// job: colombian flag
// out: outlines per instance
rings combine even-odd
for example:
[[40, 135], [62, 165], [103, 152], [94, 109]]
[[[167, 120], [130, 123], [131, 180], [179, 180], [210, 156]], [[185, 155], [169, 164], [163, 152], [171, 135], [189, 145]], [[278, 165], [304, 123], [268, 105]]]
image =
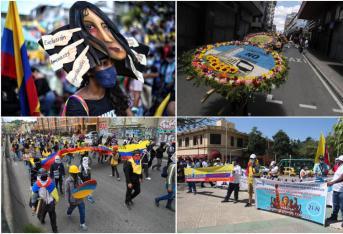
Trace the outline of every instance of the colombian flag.
[[16, 79], [17, 81], [22, 116], [40, 116], [40, 106], [35, 84], [32, 76], [26, 48], [24, 41], [25, 41], [23, 36], [22, 27], [19, 16], [16, 3], [15, 1], [10, 1], [7, 15], [2, 38], [1, 53], [1, 71], [2, 69], [1, 75], [12, 79]]

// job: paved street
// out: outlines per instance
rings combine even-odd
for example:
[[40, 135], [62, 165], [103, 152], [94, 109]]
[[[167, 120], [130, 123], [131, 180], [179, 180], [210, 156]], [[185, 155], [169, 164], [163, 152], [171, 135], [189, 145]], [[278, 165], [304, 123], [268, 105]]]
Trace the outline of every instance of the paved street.
[[[91, 204], [86, 200], [86, 223], [88, 226], [88, 232], [94, 233], [105, 232], [174, 232], [175, 228], [175, 212], [165, 209], [165, 203], [161, 202], [160, 207], [156, 207], [153, 201], [154, 197], [158, 196], [165, 193], [165, 179], [160, 176], [161, 172], [155, 170], [151, 172], [152, 181], [144, 181], [141, 187], [141, 193], [134, 201], [134, 207], [129, 211], [124, 204], [124, 199], [126, 188], [125, 180], [121, 164], [119, 167], [119, 172], [122, 180], [118, 181], [109, 175], [111, 174], [111, 169], [108, 163], [101, 165], [97, 164], [97, 160], [93, 160], [92, 171], [92, 177], [98, 181], [98, 185], [94, 195], [95, 203]], [[9, 167], [14, 176], [10, 176], [10, 185], [18, 188], [17, 193], [13, 196], [18, 205], [14, 206], [14, 214], [25, 214], [28, 218], [29, 222], [44, 229], [44, 232], [52, 232], [48, 215], [47, 215], [45, 225], [40, 224], [38, 220], [35, 216], [31, 216], [31, 210], [28, 205], [30, 192], [29, 187], [29, 179], [28, 172], [25, 168], [23, 162], [15, 162], [7, 160], [11, 164]], [[79, 216], [77, 208], [73, 213], [70, 219], [66, 216], [67, 205], [65, 197], [61, 195], [61, 199], [57, 206], [56, 210], [57, 216], [57, 224], [59, 232], [80, 232], [79, 223]], [[80, 159], [76, 157], [73, 163], [79, 163]]]
[[[265, 95], [260, 94], [255, 96], [255, 101], [248, 104], [248, 114], [255, 116], [310, 116], [341, 115], [343, 112], [343, 105], [338, 100], [334, 94], [327, 86], [328, 86], [318, 73], [312, 66], [304, 55], [300, 54], [297, 49], [291, 45], [289, 49], [285, 46], [283, 51], [289, 63], [289, 72], [287, 81], [281, 86], [272, 90], [271, 94]], [[218, 94], [212, 94], [205, 103], [201, 104], [200, 100], [210, 88], [203, 86], [193, 86], [193, 81], [187, 81], [184, 74], [179, 72], [177, 81], [178, 91], [178, 99], [180, 104], [178, 106], [178, 115], [183, 116], [191, 115], [196, 116], [228, 115], [230, 112], [230, 103], [228, 102]], [[236, 114], [241, 116], [241, 113]]]
[[[226, 194], [226, 189], [210, 188], [209, 184], [205, 184], [206, 188], [200, 188], [200, 184], [197, 184], [197, 196], [192, 193], [187, 193], [187, 189], [186, 184], [178, 184], [177, 203], [178, 212], [177, 223], [178, 232], [218, 232], [223, 233], [232, 232], [257, 233], [255, 232], [276, 233], [293, 233], [298, 232], [302, 233], [321, 232], [333, 232], [342, 233], [342, 229], [338, 229], [339, 223], [333, 225], [337, 228], [331, 227], [323, 227], [322, 225], [307, 221], [277, 214], [261, 210], [258, 210], [254, 207], [245, 208], [244, 206], [248, 198], [248, 193], [242, 190], [239, 194], [239, 203], [235, 204], [231, 202], [227, 203], [221, 203]], [[327, 208], [327, 216], [331, 215], [331, 208]]]

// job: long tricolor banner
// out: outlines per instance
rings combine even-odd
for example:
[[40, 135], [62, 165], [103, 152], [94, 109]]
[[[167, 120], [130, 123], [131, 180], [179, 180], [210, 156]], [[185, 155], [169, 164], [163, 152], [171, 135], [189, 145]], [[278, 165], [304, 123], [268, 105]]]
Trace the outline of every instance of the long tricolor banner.
[[233, 167], [232, 163], [227, 165], [210, 167], [202, 168], [186, 168], [184, 169], [186, 182], [205, 182], [224, 181], [229, 181], [227, 182], [233, 181], [233, 177], [232, 170], [233, 172]]
[[120, 157], [124, 160], [125, 160], [128, 158], [142, 153], [144, 149], [146, 149], [150, 142], [149, 140], [145, 140], [135, 144], [131, 144], [120, 146], [118, 148], [118, 152]]

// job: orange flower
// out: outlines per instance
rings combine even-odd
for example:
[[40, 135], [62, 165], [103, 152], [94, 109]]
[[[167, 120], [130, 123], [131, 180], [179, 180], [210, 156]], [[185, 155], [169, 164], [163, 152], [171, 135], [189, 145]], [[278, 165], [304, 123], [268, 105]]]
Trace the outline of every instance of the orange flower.
[[228, 78], [228, 74], [226, 73], [219, 73], [219, 77], [220, 79], [224, 79]]

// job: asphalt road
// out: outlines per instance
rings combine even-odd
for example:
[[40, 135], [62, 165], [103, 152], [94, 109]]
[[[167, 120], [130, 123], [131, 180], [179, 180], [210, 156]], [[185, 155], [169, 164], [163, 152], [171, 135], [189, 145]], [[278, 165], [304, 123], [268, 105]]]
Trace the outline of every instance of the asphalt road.
[[[86, 223], [88, 226], [88, 232], [94, 233], [115, 232], [175, 232], [175, 212], [165, 209], [165, 203], [161, 202], [160, 207], [156, 207], [154, 203], [154, 198], [165, 193], [165, 179], [160, 176], [160, 172], [155, 170], [151, 172], [152, 181], [145, 180], [141, 186], [141, 194], [134, 199], [134, 207], [129, 211], [124, 204], [124, 200], [126, 188], [125, 178], [122, 169], [122, 165], [119, 166], [119, 172], [122, 180], [118, 181], [114, 178], [110, 176], [111, 170], [109, 164], [98, 164], [96, 160], [93, 160], [92, 171], [92, 178], [96, 179], [98, 183], [96, 190], [92, 195], [96, 201], [93, 205], [86, 200]], [[49, 216], [46, 217], [46, 222], [43, 226], [34, 215], [32, 217], [30, 207], [28, 206], [30, 193], [30, 185], [28, 172], [23, 162], [16, 162], [10, 161], [10, 169], [14, 173], [10, 178], [10, 183], [17, 187], [18, 191], [14, 196], [17, 205], [13, 207], [15, 214], [21, 214], [25, 213], [29, 222], [41, 228], [46, 232], [51, 232]], [[72, 214], [71, 218], [67, 217], [66, 212], [68, 205], [64, 196], [60, 194], [60, 201], [57, 205], [56, 209], [57, 217], [57, 224], [59, 232], [66, 232], [70, 233], [77, 232], [81, 232], [79, 225], [79, 214], [77, 208]], [[78, 157], [74, 159], [75, 164], [80, 161]]]
[[[337, 103], [332, 95], [328, 90], [320, 79], [320, 77], [309, 63], [305, 56], [299, 53], [295, 46], [290, 46], [290, 48], [284, 47], [283, 53], [286, 57], [289, 63], [289, 72], [287, 81], [278, 88], [274, 88], [270, 94], [261, 94], [255, 95], [255, 101], [248, 104], [248, 115], [257, 116], [317, 116], [340, 115], [343, 111], [342, 103]], [[200, 101], [204, 95], [210, 88], [204, 86], [194, 87], [192, 81], [187, 81], [185, 76], [182, 72], [178, 72], [177, 89], [178, 100], [177, 111], [179, 116], [205, 116], [230, 115], [230, 103], [217, 93], [212, 94], [203, 105]], [[241, 115], [244, 113], [236, 113], [236, 115]]]

